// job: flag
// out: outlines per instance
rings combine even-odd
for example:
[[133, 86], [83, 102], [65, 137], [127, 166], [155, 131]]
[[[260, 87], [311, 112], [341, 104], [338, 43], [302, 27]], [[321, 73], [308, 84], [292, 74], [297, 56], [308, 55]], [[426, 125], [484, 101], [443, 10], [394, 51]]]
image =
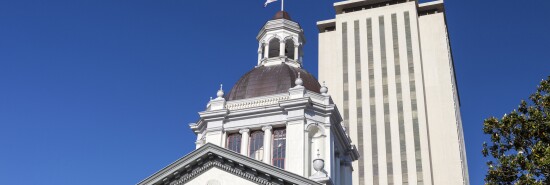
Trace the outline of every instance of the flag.
[[278, 0], [266, 0], [265, 4], [264, 5], [265, 8], [269, 3], [275, 2]]

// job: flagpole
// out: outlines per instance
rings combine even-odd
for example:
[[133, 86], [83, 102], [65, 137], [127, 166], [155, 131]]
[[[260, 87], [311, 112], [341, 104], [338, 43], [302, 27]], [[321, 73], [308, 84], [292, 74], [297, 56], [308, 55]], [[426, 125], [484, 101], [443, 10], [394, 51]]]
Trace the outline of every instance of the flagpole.
[[284, 0], [281, 0], [281, 11], [284, 11]]

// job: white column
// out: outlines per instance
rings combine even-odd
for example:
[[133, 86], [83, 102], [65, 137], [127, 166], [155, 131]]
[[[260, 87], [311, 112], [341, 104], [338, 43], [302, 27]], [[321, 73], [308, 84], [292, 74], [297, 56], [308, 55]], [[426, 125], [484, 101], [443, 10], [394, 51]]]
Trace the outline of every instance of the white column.
[[263, 55], [262, 57], [262, 53], [261, 49], [259, 50], [258, 51], [258, 64], [259, 66], [261, 62]]
[[297, 61], [298, 61], [299, 57], [299, 52], [298, 54], [299, 50], [299, 46], [297, 45], [295, 45], [294, 50], [294, 60]]
[[272, 127], [270, 126], [266, 126], [261, 129], [264, 131], [264, 154], [263, 161], [266, 163], [271, 165], [272, 163], [271, 159], [272, 149]]
[[269, 56], [269, 43], [265, 45], [264, 50], [264, 58], [268, 58]]
[[242, 135], [241, 144], [241, 154], [247, 156], [248, 156], [249, 142], [249, 129], [243, 129], [238, 132]]
[[285, 50], [286, 48], [285, 47], [286, 45], [284, 40], [283, 39], [280, 43], [280, 52], [279, 56], [285, 56]]

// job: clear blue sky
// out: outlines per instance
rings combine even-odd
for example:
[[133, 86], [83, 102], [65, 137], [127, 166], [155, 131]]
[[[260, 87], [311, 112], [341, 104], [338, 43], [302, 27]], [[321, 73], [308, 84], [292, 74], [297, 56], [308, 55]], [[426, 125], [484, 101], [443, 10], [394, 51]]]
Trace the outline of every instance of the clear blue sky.
[[[257, 44], [255, 37], [261, 27], [280, 7], [276, 4], [263, 9], [263, 0], [238, 0], [232, 1], [208, 0], [0, 0], [0, 184], [26, 185], [49, 184], [111, 185], [134, 184], [194, 149], [195, 136], [186, 125], [198, 119], [197, 111], [202, 111], [210, 97], [215, 95], [220, 83], [226, 84], [226, 90], [257, 63]], [[493, 115], [500, 116], [516, 107], [520, 101], [534, 91], [537, 84], [550, 73], [550, 1], [490, 1], [457, 0], [446, 2], [448, 23], [462, 104], [462, 112], [471, 181], [474, 185], [482, 184], [486, 166], [480, 152], [482, 143], [485, 139], [481, 131], [483, 119]], [[312, 74], [317, 74], [317, 36], [316, 21], [334, 17], [333, 1], [313, 0], [286, 0], [287, 10], [304, 28], [308, 42], [305, 49], [305, 66]]]

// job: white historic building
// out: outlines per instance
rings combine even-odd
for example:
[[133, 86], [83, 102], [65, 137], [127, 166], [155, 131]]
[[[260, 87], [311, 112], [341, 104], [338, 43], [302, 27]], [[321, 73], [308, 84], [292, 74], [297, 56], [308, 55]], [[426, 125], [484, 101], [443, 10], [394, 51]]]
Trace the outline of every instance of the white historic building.
[[259, 184], [334, 185], [352, 185], [352, 162], [361, 157], [341, 124], [343, 120], [326, 87], [321, 85], [313, 76], [302, 68], [302, 46], [305, 42], [303, 31], [297, 22], [292, 21], [288, 13], [281, 11], [262, 28], [257, 38], [259, 42], [257, 66], [242, 77], [227, 94], [221, 89], [217, 92], [217, 97], [208, 102], [206, 110], [200, 112], [200, 120], [189, 125], [197, 135], [196, 145], [197, 149], [139, 183], [137, 185], [180, 185], [184, 184], [203, 185]]
[[445, 18], [445, 12], [442, 0], [425, 3], [420, 3], [414, 0], [350, 0], [334, 3], [336, 14], [334, 19], [318, 22], [319, 33], [319, 79], [331, 87], [331, 95], [344, 118], [344, 124], [362, 157], [353, 163], [353, 185], [387, 185], [391, 184], [432, 185], [465, 185], [469, 183], [460, 110], [460, 103], [454, 73], [452, 56]]

